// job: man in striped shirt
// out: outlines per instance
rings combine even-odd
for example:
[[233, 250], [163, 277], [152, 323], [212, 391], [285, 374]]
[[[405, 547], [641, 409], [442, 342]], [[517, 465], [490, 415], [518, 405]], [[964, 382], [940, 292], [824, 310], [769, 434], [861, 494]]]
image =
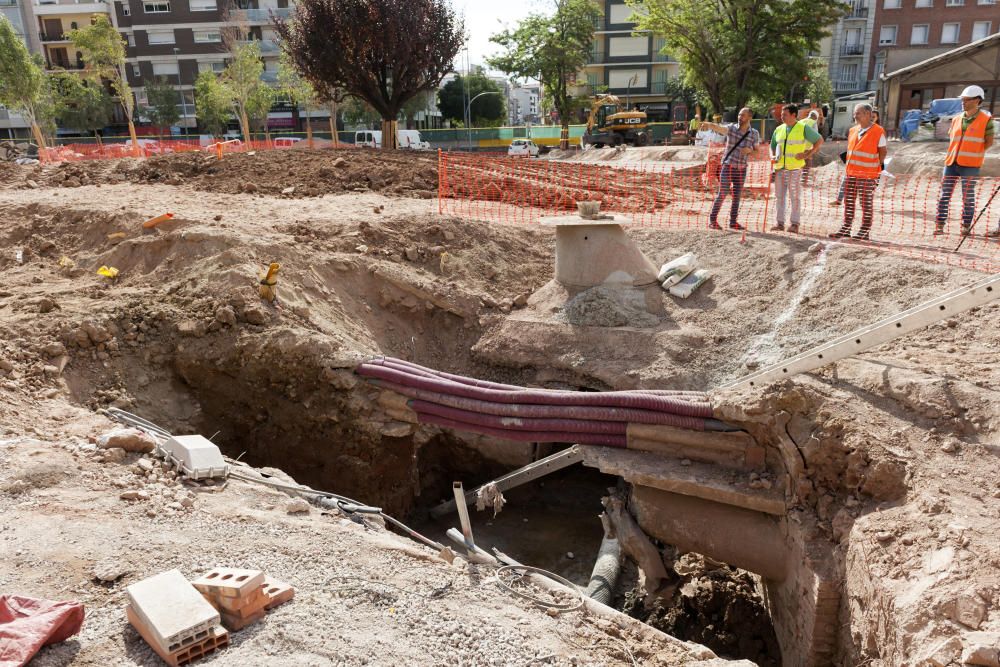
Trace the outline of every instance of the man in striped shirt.
[[741, 196], [747, 173], [748, 158], [760, 143], [759, 131], [751, 127], [752, 111], [745, 106], [738, 114], [738, 123], [721, 124], [707, 122], [701, 123], [701, 128], [723, 134], [726, 139], [726, 147], [721, 164], [720, 177], [720, 187], [710, 213], [709, 229], [722, 229], [718, 223], [718, 216], [725, 198], [732, 193], [729, 228], [739, 230], [744, 229], [737, 221]]

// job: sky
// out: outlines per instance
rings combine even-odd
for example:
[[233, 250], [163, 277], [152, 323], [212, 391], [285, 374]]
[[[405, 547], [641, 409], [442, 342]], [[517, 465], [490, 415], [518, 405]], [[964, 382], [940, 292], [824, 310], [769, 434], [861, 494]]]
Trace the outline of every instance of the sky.
[[[485, 65], [485, 58], [498, 52], [499, 46], [489, 41], [490, 36], [503, 30], [505, 23], [512, 27], [522, 18], [530, 13], [549, 13], [552, 3], [546, 0], [452, 0], [456, 11], [465, 16], [466, 29], [469, 34], [468, 48], [470, 60], [473, 66], [480, 64]], [[458, 68], [465, 69], [464, 61], [465, 57], [464, 51], [460, 55], [463, 64], [455, 63]]]

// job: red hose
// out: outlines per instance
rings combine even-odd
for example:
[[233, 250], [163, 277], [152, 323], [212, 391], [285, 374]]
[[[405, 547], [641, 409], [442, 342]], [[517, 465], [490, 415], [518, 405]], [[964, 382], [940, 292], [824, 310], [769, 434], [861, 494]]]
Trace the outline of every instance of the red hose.
[[418, 413], [418, 418], [421, 423], [432, 424], [451, 429], [472, 432], [510, 440], [526, 442], [559, 442], [594, 445], [600, 445], [625, 448], [626, 444], [626, 436], [620, 435], [521, 431], [498, 429], [449, 419], [435, 415], [424, 413]]
[[527, 418], [486, 414], [458, 409], [420, 400], [413, 400], [407, 404], [418, 413], [429, 414], [457, 421], [493, 428], [506, 430], [586, 433], [616, 435], [626, 435], [627, 423], [594, 420]]
[[665, 425], [692, 430], [702, 431], [706, 430], [706, 419], [698, 417], [690, 417], [648, 410], [594, 406], [548, 406], [550, 405], [496, 403], [414, 388], [383, 380], [372, 380], [373, 384], [396, 392], [405, 396], [476, 413], [528, 418], [549, 418], [582, 419], [614, 422]]
[[564, 392], [528, 389], [510, 391], [476, 387], [445, 379], [413, 375], [384, 365], [364, 363], [357, 368], [358, 375], [386, 380], [405, 386], [475, 399], [504, 403], [521, 403], [547, 405], [616, 407], [659, 411], [679, 415], [708, 418], [712, 416], [711, 406], [706, 403], [697, 403], [670, 397], [628, 392]]

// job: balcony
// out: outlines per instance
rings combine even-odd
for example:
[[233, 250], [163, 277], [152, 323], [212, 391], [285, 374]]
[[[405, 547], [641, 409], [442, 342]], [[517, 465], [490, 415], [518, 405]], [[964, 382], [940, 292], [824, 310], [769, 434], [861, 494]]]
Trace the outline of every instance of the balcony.
[[587, 64], [589, 65], [600, 64], [604, 63], [605, 53], [602, 51], [593, 51], [588, 55]]
[[18, 4], [17, 0], [0, 0], [0, 7], [14, 7]]
[[834, 87], [835, 91], [840, 92], [855, 92], [861, 90], [861, 85], [858, 80], [846, 79], [836, 80]]
[[82, 71], [85, 66], [83, 62], [70, 63], [56, 61], [58, 62], [51, 62], [47, 63], [46, 70], [49, 71], [65, 70], [72, 71]]
[[240, 45], [250, 44], [253, 43], [257, 45], [262, 54], [272, 54], [280, 52], [280, 47], [272, 40], [257, 39], [259, 40], [241, 40], [237, 42]]
[[60, 32], [56, 33], [50, 33], [40, 32], [39, 35], [41, 42], [62, 42], [69, 41], [67, 37], [64, 33]]
[[273, 71], [264, 71], [261, 75], [260, 80], [266, 83], [277, 83], [278, 79], [278, 73]]
[[109, 13], [110, 4], [101, 0], [82, 2], [76, 2], [72, 0], [33, 0], [33, 13], [37, 16], [85, 14], [105, 14]]
[[864, 46], [860, 44], [846, 44], [842, 46], [840, 52], [841, 56], [859, 56], [863, 55], [864, 51]]
[[241, 9], [233, 10], [233, 19], [239, 21], [245, 21], [249, 23], [258, 23], [267, 24], [271, 22], [271, 16], [285, 20], [291, 16], [292, 8], [266, 8], [260, 9], [254, 8], [252, 9]]
[[663, 54], [655, 51], [652, 58], [652, 62], [659, 63], [675, 63], [678, 61], [672, 55], [668, 54]]
[[858, 3], [850, 3], [848, 6], [848, 13], [845, 17], [845, 19], [868, 19], [869, 9], [868, 4]]

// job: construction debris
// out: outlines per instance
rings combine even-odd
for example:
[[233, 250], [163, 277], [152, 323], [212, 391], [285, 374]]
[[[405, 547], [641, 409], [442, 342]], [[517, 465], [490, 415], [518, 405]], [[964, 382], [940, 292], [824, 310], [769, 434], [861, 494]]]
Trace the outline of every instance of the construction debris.
[[227, 568], [215, 568], [193, 582], [193, 585], [220, 614], [223, 625], [231, 631], [237, 631], [260, 620], [265, 614], [265, 608], [271, 601], [265, 590], [265, 576], [262, 571]]
[[228, 644], [228, 634], [220, 625], [220, 615], [183, 576], [176, 568], [128, 586], [126, 590], [128, 601], [126, 613], [129, 622], [165, 662], [175, 667], [189, 663]]
[[28, 664], [39, 650], [44, 646], [63, 642], [80, 631], [85, 615], [82, 603], [65, 601], [58, 602], [12, 595], [0, 597], [0, 665], [14, 667]]
[[693, 294], [699, 287], [710, 279], [713, 275], [707, 270], [703, 269], [699, 269], [687, 275], [679, 282], [669, 288], [670, 294], [679, 298], [687, 298]]

